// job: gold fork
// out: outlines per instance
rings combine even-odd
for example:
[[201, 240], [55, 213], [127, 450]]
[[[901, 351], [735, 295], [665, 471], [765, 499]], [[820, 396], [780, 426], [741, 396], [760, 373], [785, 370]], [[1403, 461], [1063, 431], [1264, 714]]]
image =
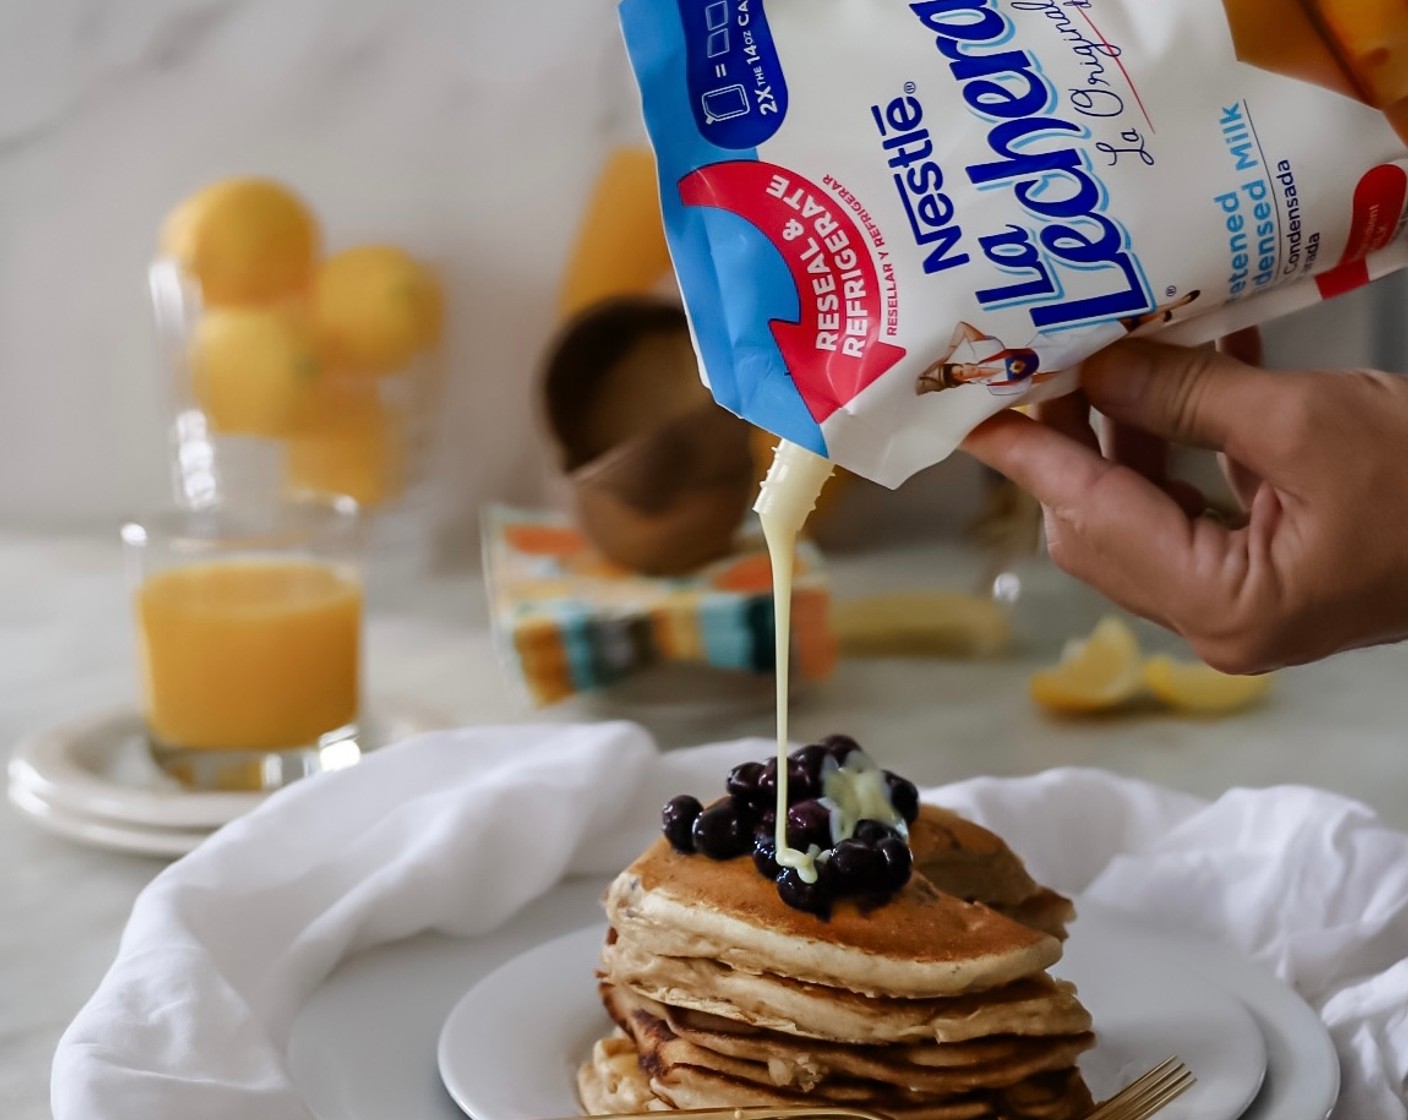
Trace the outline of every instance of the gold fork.
[[1170, 1057], [1146, 1073], [1115, 1095], [1096, 1107], [1084, 1120], [1146, 1120], [1189, 1089], [1197, 1080], [1187, 1066], [1175, 1057]]
[[[1146, 1120], [1189, 1089], [1197, 1080], [1187, 1066], [1175, 1057], [1170, 1057], [1097, 1106], [1082, 1120]], [[885, 1114], [869, 1110], [842, 1106], [821, 1105], [796, 1107], [747, 1107], [687, 1109], [598, 1115], [594, 1120], [668, 1120], [673, 1117], [687, 1117], [693, 1120], [820, 1120], [827, 1117], [836, 1120], [893, 1120]], [[557, 1120], [582, 1120], [578, 1117], [564, 1117]]]

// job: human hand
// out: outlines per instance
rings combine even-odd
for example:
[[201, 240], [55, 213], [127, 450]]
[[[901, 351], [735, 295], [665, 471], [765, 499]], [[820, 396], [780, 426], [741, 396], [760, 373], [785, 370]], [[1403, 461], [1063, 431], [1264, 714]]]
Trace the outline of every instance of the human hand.
[[[970, 435], [963, 448], [1031, 491], [1043, 505], [1049, 553], [1056, 564], [1129, 610], [1183, 635], [1208, 664], [1228, 672], [1259, 672], [1321, 658], [1339, 650], [1402, 639], [1408, 627], [1408, 382], [1376, 371], [1270, 372], [1215, 351], [1130, 341], [1114, 345], [1082, 366], [1081, 392], [1045, 406], [1040, 420], [1009, 412], [992, 419]], [[1225, 524], [1200, 515], [1203, 504], [1196, 490], [1163, 478], [1162, 441], [1218, 450], [1245, 515]], [[1104, 455], [1088, 420], [1091, 406], [1110, 420]]]

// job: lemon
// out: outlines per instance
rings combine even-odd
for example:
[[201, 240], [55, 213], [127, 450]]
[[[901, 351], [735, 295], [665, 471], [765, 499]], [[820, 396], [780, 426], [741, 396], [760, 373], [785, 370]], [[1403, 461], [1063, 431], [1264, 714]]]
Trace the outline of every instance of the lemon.
[[1218, 714], [1234, 712], [1254, 704], [1266, 696], [1271, 686], [1271, 676], [1235, 676], [1222, 673], [1200, 662], [1183, 662], [1164, 656], [1149, 658], [1143, 667], [1143, 683], [1163, 702], [1176, 709], [1203, 714]]
[[311, 277], [320, 239], [316, 221], [308, 207], [290, 190], [277, 182], [254, 177], [220, 181], [187, 198], [170, 214], [161, 231], [159, 247], [161, 254], [175, 258], [199, 283], [206, 306], [238, 305], [276, 301], [306, 287]]
[[158, 237], [158, 256], [174, 258], [188, 269], [193, 265], [197, 232], [213, 201], [220, 193], [217, 187], [209, 187], [189, 196], [181, 202], [168, 214], [163, 223]]
[[349, 385], [329, 379], [318, 395], [313, 417], [286, 442], [286, 477], [288, 489], [297, 494], [346, 495], [365, 507], [373, 507], [399, 497], [405, 486], [407, 447], [403, 413], [379, 400], [374, 387], [359, 379]]
[[313, 309], [318, 340], [325, 354], [341, 368], [379, 375], [402, 368], [419, 352], [434, 344], [440, 333], [443, 303], [438, 283], [432, 273], [403, 250], [392, 246], [369, 245], [346, 250], [328, 259], [319, 270], [314, 282]]
[[196, 400], [216, 432], [278, 438], [286, 435], [308, 419], [314, 406], [320, 366], [305, 317], [287, 308], [252, 308], [209, 309], [197, 323], [190, 353], [192, 384]]
[[1108, 616], [1101, 620], [1088, 638], [1069, 643], [1060, 663], [1055, 667], [1035, 673], [1030, 682], [1031, 696], [1042, 706], [1061, 712], [1092, 712], [1115, 707], [1130, 700], [1140, 692], [1143, 682], [1142, 661], [1138, 642], [1130, 628], [1118, 617]]

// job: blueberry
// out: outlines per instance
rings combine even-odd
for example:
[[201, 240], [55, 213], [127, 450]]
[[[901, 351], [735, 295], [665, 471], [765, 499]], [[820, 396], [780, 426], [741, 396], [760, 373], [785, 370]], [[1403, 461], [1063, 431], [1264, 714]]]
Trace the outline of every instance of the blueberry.
[[795, 868], [783, 868], [777, 879], [777, 888], [779, 896], [786, 905], [825, 918], [829, 917], [831, 905], [833, 899], [825, 864], [817, 864], [818, 878], [815, 883], [806, 883]]
[[680, 795], [665, 803], [661, 813], [662, 831], [675, 850], [689, 854], [695, 850], [692, 829], [702, 810], [702, 805], [697, 798], [687, 795]]
[[815, 800], [799, 801], [790, 807], [787, 816], [787, 841], [790, 846], [804, 851], [813, 844], [824, 850], [832, 846], [831, 813], [828, 807]]
[[872, 847], [889, 838], [902, 839], [899, 833], [893, 828], [879, 821], [872, 819], [862, 819], [856, 826], [853, 832], [853, 839]]
[[729, 804], [742, 823], [745, 831], [751, 831], [756, 824], [759, 816], [759, 808], [755, 803], [735, 795], [730, 795], [724, 799], [725, 803]]
[[743, 854], [749, 849], [751, 838], [748, 829], [730, 801], [726, 800], [717, 803], [702, 812], [693, 823], [692, 837], [696, 849], [712, 859], [727, 860]]
[[876, 849], [883, 858], [886, 872], [882, 887], [888, 890], [899, 890], [909, 879], [912, 866], [912, 854], [908, 844], [898, 837], [882, 840]]
[[819, 745], [839, 763], [843, 766], [850, 753], [861, 749], [857, 741], [852, 737], [841, 734], [832, 734], [821, 740]]
[[917, 818], [919, 811], [919, 796], [917, 788], [912, 782], [887, 770], [885, 774], [889, 788], [889, 796], [892, 805], [907, 823], [911, 823]]
[[746, 762], [735, 767], [729, 774], [726, 783], [727, 792], [740, 800], [751, 803], [767, 799], [760, 789], [760, 783], [764, 770], [764, 765], [760, 762]]
[[829, 755], [826, 747], [818, 743], [806, 746], [792, 753], [790, 759], [806, 772], [809, 782], [819, 791], [821, 787], [823, 766]]
[[[811, 775], [799, 761], [788, 758], [788, 804], [818, 796], [821, 792], [819, 777]], [[770, 759], [765, 766], [759, 785], [760, 790], [769, 798], [775, 799], [777, 792], [777, 766], [776, 759]]]
[[776, 777], [777, 773], [777, 763], [775, 758], [769, 758], [764, 765], [758, 787], [761, 794], [765, 794], [770, 799], [775, 800], [777, 789]]
[[884, 856], [875, 848], [853, 839], [842, 841], [836, 845], [829, 861], [835, 880], [837, 893], [849, 895], [873, 893], [882, 893], [889, 889], [890, 873]]
[[776, 849], [773, 836], [760, 832], [755, 835], [753, 850], [753, 860], [757, 871], [768, 879], [776, 880], [781, 870], [775, 859]]
[[756, 831], [765, 831], [770, 835], [775, 832], [776, 822], [776, 814], [775, 807], [770, 806], [762, 811], [758, 816], [755, 826]]
[[797, 801], [817, 798], [823, 795], [823, 784], [819, 770], [814, 772], [801, 763], [789, 763], [789, 804]]

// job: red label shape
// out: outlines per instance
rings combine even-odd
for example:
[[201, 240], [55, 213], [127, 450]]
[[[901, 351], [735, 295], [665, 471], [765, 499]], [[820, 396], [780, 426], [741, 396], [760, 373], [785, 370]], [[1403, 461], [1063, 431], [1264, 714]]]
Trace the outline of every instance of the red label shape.
[[679, 193], [685, 205], [717, 207], [751, 222], [774, 246], [787, 264], [801, 304], [799, 321], [772, 320], [769, 325], [790, 374], [813, 418], [820, 424], [891, 368], [907, 351], [881, 341], [882, 301], [876, 265], [865, 237], [848, 213], [825, 191], [799, 174], [766, 162], [747, 160], [716, 163], [697, 169], [679, 181]]
[[1369, 283], [1370, 278], [1364, 257], [1389, 245], [1396, 233], [1408, 198], [1408, 175], [1399, 166], [1386, 164], [1371, 169], [1360, 181], [1355, 189], [1350, 234], [1339, 264], [1316, 279], [1322, 298], [1329, 299]]

